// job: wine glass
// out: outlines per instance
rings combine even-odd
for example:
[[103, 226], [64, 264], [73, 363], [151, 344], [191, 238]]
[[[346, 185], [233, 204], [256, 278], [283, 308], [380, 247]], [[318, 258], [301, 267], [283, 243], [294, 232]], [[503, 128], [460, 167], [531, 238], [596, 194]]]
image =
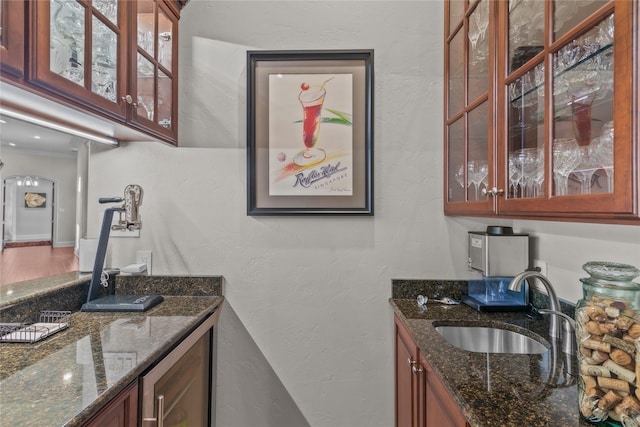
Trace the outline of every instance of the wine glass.
[[588, 146], [583, 146], [579, 147], [580, 157], [579, 163], [576, 166], [572, 172], [574, 176], [576, 176], [581, 183], [581, 194], [591, 194], [591, 181], [594, 174], [598, 167], [598, 166], [594, 159], [590, 154], [590, 145]]
[[138, 104], [142, 106], [146, 112], [148, 120], [153, 121], [154, 117], [155, 101], [153, 96], [147, 95], [138, 95]]
[[609, 121], [603, 126], [600, 137], [595, 139], [590, 145], [589, 150], [590, 155], [598, 166], [604, 170], [607, 176], [608, 191], [613, 192], [613, 186], [614, 142], [613, 122]]
[[472, 17], [469, 21], [469, 28], [468, 37], [471, 43], [473, 49], [475, 49], [481, 33], [476, 22], [476, 19], [473, 19], [473, 14]]
[[519, 184], [522, 178], [522, 173], [518, 165], [515, 153], [510, 153], [508, 159], [508, 164], [510, 187], [510, 193], [512, 198], [517, 198], [520, 196], [519, 191]]
[[553, 140], [553, 167], [556, 190], [556, 195], [567, 195], [568, 191], [568, 179], [569, 175], [575, 168], [579, 164], [581, 152], [575, 138], [561, 138]]
[[476, 19], [476, 24], [480, 33], [480, 38], [484, 40], [489, 22], [489, 12], [488, 8], [489, 2], [488, 0], [480, 0], [480, 1], [473, 15]]
[[474, 187], [475, 196], [475, 200], [478, 200], [478, 195], [479, 185], [488, 174], [488, 162], [485, 160], [470, 160], [467, 165], [468, 179], [473, 183]]
[[523, 195], [526, 197], [530, 197], [534, 195], [534, 182], [533, 180], [537, 169], [540, 162], [542, 150], [538, 148], [526, 148], [514, 152], [516, 165], [521, 171], [521, 177], [524, 186], [523, 191]]
[[457, 182], [464, 188], [465, 187], [464, 178], [464, 165], [460, 164], [454, 174], [454, 177]]

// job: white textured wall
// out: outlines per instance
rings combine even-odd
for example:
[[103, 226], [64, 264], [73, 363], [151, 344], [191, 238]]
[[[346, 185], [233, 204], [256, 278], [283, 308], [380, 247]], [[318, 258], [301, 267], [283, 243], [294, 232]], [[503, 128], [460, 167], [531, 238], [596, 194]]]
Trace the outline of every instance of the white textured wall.
[[[180, 145], [178, 149], [150, 143], [123, 144], [122, 148], [91, 153], [89, 235], [96, 227], [97, 197], [119, 195], [127, 184], [138, 183], [146, 190], [142, 210], [143, 228], [140, 239], [112, 239], [111, 248], [112, 266], [133, 263], [136, 249], [152, 249], [154, 274], [224, 274], [228, 310], [219, 324], [218, 427], [260, 427], [281, 426], [372, 427], [393, 425], [393, 354], [392, 315], [388, 304], [391, 278], [462, 278], [475, 276], [466, 270], [466, 232], [487, 226], [481, 221], [442, 216], [442, 27], [443, 5], [441, 1], [191, 1], [183, 12], [180, 37], [181, 55]], [[375, 212], [374, 217], [246, 217], [245, 87], [246, 49], [328, 49], [375, 48], [375, 154], [374, 158]], [[635, 260], [638, 266], [639, 227], [622, 227], [620, 233], [608, 233], [610, 226], [578, 225], [560, 226], [522, 220], [513, 226], [540, 234], [540, 251], [549, 258], [550, 274], [566, 265], [570, 280], [562, 283], [561, 296], [570, 297], [578, 289], [579, 265], [594, 253], [600, 258]]]

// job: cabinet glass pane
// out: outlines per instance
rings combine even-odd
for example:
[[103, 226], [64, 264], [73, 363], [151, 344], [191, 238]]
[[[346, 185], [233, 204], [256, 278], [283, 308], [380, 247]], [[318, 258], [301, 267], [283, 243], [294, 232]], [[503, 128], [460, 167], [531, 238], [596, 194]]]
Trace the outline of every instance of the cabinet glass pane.
[[613, 191], [613, 59], [613, 39], [606, 34], [613, 22], [611, 18], [607, 18], [585, 34], [570, 42], [553, 55], [554, 69], [553, 91], [554, 95], [554, 159], [553, 163], [554, 179], [554, 191], [556, 195], [576, 195], [609, 192]]
[[460, 30], [451, 41], [449, 47], [449, 79], [448, 98], [449, 102], [448, 107], [448, 113], [450, 118], [464, 108], [464, 80], [463, 76], [464, 68], [464, 33]]
[[159, 71], [158, 86], [158, 123], [162, 126], [169, 129], [173, 126], [171, 120], [172, 116], [172, 106], [173, 102], [172, 97], [172, 88], [173, 84], [172, 79], [165, 74]]
[[462, 117], [448, 127], [448, 166], [447, 164], [448, 177], [447, 181], [448, 185], [448, 201], [464, 201], [467, 185], [465, 185], [464, 150], [464, 134], [463, 121]]
[[152, 1], [139, 0], [137, 3], [137, 43], [139, 48], [144, 50], [152, 57], [154, 57], [155, 47], [155, 24], [153, 11], [154, 9], [154, 5]]
[[464, 0], [449, 0], [449, 14], [450, 12], [449, 19], [449, 26], [452, 31], [459, 22], [464, 14], [464, 10], [465, 6], [464, 4]]
[[206, 334], [185, 354], [180, 358], [170, 370], [157, 381], [154, 388], [154, 398], [163, 394], [165, 403], [163, 416], [164, 426], [208, 426], [209, 400], [209, 381], [210, 373], [209, 354], [211, 346], [209, 335]]
[[488, 127], [489, 113], [488, 102], [484, 102], [473, 110], [468, 113], [468, 130], [467, 135], [468, 147], [467, 176], [469, 184], [468, 192], [467, 196], [469, 200], [486, 200], [486, 196], [481, 195], [481, 188], [488, 188], [489, 183], [488, 157]]
[[118, 5], [117, 0], [93, 0], [92, 5], [96, 9], [114, 24], [117, 24], [117, 19]]
[[117, 35], [108, 27], [94, 15], [92, 23], [92, 91], [97, 94], [113, 102], [116, 102], [117, 96], [116, 92], [117, 84]]
[[509, 7], [508, 23], [509, 29], [509, 71], [511, 72], [517, 69], [533, 57], [543, 49], [544, 39], [544, 8], [545, 2], [537, 0], [509, 0]]
[[469, 38], [471, 43], [468, 52], [469, 57], [468, 60], [469, 67], [468, 76], [468, 102], [470, 103], [488, 90], [488, 61], [489, 53], [487, 31], [489, 20], [488, 0], [481, 0], [471, 16], [470, 23]]
[[158, 19], [158, 32], [159, 30], [158, 39], [158, 60], [161, 65], [171, 71], [172, 63], [172, 50], [173, 28], [172, 23], [162, 10], [159, 10]]
[[85, 40], [85, 8], [74, 0], [52, 0], [50, 4], [50, 70], [79, 85], [84, 85], [84, 62]]
[[554, 40], [558, 39], [568, 31], [576, 26], [599, 8], [608, 2], [608, 0], [554, 0], [554, 11], [553, 15], [554, 21]]
[[542, 62], [508, 86], [509, 98], [510, 102], [508, 116], [508, 158], [509, 198], [536, 197], [544, 196], [544, 69]]
[[137, 63], [138, 67], [137, 88], [138, 92], [137, 97], [138, 106], [137, 111], [138, 115], [144, 115], [149, 121], [154, 121], [156, 103], [154, 83], [154, 65], [142, 55], [138, 52], [138, 59]]

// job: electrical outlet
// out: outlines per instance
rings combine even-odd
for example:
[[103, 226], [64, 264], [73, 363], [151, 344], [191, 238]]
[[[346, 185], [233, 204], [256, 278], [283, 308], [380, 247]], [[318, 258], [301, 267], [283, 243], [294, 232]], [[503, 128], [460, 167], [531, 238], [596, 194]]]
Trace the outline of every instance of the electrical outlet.
[[146, 271], [148, 275], [152, 275], [152, 252], [150, 251], [137, 251], [136, 254], [136, 264], [141, 264], [143, 263], [147, 265], [147, 267]]
[[543, 276], [547, 277], [547, 262], [545, 261], [538, 260], [534, 260], [534, 268], [539, 269], [539, 271]]

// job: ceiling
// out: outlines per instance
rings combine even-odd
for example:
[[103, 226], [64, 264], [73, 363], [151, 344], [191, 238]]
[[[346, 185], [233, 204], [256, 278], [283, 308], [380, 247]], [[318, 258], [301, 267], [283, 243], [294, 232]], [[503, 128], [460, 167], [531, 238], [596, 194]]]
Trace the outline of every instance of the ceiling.
[[4, 115], [0, 115], [0, 153], [5, 150], [10, 151], [17, 151], [36, 152], [44, 154], [72, 157], [76, 155], [78, 145], [85, 139], [66, 133]]

